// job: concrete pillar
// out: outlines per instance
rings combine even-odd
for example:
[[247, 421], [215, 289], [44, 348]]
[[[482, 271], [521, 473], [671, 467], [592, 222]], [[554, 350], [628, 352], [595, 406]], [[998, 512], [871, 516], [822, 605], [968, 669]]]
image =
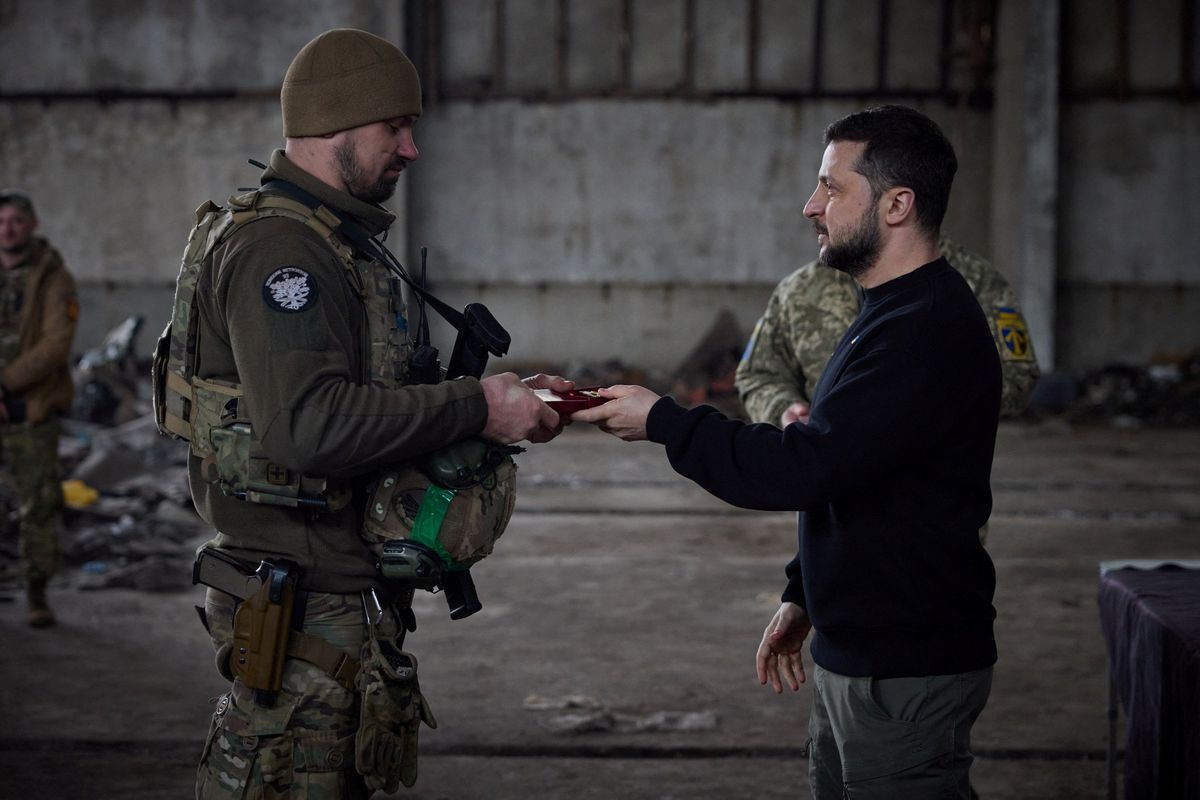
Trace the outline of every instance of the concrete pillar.
[[1055, 338], [1058, 222], [1058, 96], [1060, 0], [1015, 0], [998, 6], [996, 100], [994, 112], [993, 193], [991, 224], [992, 257], [996, 265], [1005, 273], [1018, 293], [1043, 372], [1053, 369], [1057, 359]]
[[1026, 155], [1020, 236], [1022, 253], [1021, 300], [1030, 325], [1035, 348], [1043, 371], [1053, 370], [1056, 363], [1056, 296], [1058, 243], [1059, 109], [1058, 95], [1059, 75], [1060, 0], [1044, 0], [1030, 3], [1025, 34], [1024, 104], [1025, 108], [1023, 131]]

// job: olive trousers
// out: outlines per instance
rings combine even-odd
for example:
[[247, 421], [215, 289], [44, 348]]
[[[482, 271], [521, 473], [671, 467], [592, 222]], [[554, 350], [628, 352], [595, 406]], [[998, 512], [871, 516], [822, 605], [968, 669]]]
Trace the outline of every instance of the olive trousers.
[[0, 426], [0, 466], [9, 482], [15, 487], [19, 506], [19, 552], [27, 582], [43, 583], [57, 572], [60, 563], [61, 553], [58, 525], [63, 503], [57, 448], [61, 426], [56, 418], [36, 425], [20, 424]]
[[973, 797], [968, 775], [973, 759], [970, 749], [970, 730], [985, 706], [990, 693], [992, 667], [964, 674], [882, 679], [842, 676], [816, 666], [814, 672], [814, 694], [809, 729], [811, 738], [809, 772], [813, 800], [890, 800], [897, 797], [912, 800]]

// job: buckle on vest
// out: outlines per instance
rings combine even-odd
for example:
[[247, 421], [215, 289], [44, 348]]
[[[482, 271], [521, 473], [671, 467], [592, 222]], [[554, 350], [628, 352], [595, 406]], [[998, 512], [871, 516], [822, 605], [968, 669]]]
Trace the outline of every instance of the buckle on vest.
[[268, 482], [273, 485], [282, 486], [290, 484], [290, 474], [289, 470], [275, 463], [268, 463], [266, 470], [266, 477]]

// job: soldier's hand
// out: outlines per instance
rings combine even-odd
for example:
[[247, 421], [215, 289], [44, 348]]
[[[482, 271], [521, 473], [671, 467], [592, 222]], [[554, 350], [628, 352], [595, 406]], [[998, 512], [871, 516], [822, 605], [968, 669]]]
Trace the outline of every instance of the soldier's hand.
[[626, 441], [637, 441], [646, 439], [646, 424], [649, 411], [660, 398], [657, 394], [641, 386], [625, 385], [617, 385], [612, 387], [597, 389], [598, 394], [611, 400], [602, 405], [576, 412], [570, 416], [572, 420], [593, 423], [602, 430]]
[[530, 386], [523, 382], [513, 373], [501, 373], [480, 380], [488, 407], [488, 419], [481, 434], [483, 438], [504, 444], [509, 444], [525, 440], [532, 442], [544, 442], [554, 437], [561, 429], [560, 416], [535, 395]]
[[[559, 376], [552, 376], [541, 373], [532, 376], [528, 376], [522, 379], [522, 383], [534, 390], [541, 389], [548, 389], [555, 392], [568, 392], [574, 389], [575, 382]], [[530, 441], [539, 443], [548, 441], [561, 433], [566, 424], [570, 424], [570, 417], [562, 415], [557, 415], [559, 420], [557, 427], [551, 430], [540, 431], [536, 440], [531, 437]]]
[[796, 402], [786, 408], [781, 417], [781, 427], [785, 427], [794, 422], [799, 422], [807, 426], [810, 416], [810, 408], [808, 404], [801, 402]]
[[531, 389], [549, 389], [556, 392], [567, 392], [573, 390], [575, 386], [575, 382], [564, 378], [560, 376], [550, 376], [542, 373], [522, 378], [522, 382]]

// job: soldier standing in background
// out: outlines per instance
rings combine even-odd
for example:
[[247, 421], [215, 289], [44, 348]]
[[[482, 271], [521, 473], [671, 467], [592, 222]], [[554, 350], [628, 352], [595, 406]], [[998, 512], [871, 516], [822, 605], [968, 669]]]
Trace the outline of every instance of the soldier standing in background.
[[[812, 393], [831, 354], [860, 311], [863, 290], [848, 275], [814, 261], [798, 269], [779, 283], [752, 335], [736, 373], [736, 387], [749, 419], [783, 427], [795, 421], [806, 421]], [[1015, 415], [1023, 411], [1040, 374], [1028, 332], [1011, 287], [1002, 275], [984, 259], [942, 236], [939, 242], [941, 255], [964, 276], [987, 316], [1001, 359], [1003, 377], [1002, 414]]]
[[46, 584], [58, 569], [60, 554], [58, 526], [62, 497], [57, 450], [60, 427], [58, 418], [69, 410], [74, 392], [69, 360], [79, 310], [74, 281], [57, 250], [35, 234], [38, 222], [31, 199], [20, 192], [5, 190], [0, 193], [0, 467], [7, 471], [19, 497], [20, 555], [24, 563], [30, 626], [49, 627], [56, 621], [46, 599]]
[[412, 590], [384, 580], [362, 536], [369, 495], [379, 473], [475, 436], [489, 443], [548, 440], [557, 434], [561, 421], [531, 388], [570, 389], [571, 382], [541, 375], [523, 382], [512, 373], [423, 384], [416, 379], [400, 282], [388, 268], [378, 240], [396, 218], [379, 204], [391, 197], [404, 170], [419, 157], [412, 131], [422, 110], [419, 80], [412, 62], [393, 43], [364, 31], [336, 28], [302, 47], [285, 74], [281, 99], [285, 149], [274, 151], [258, 190], [231, 198], [227, 207], [204, 203], [184, 254], [172, 320], [155, 353], [156, 416], [161, 430], [190, 441], [189, 480], [197, 510], [218, 533], [197, 560], [265, 575], [260, 588], [236, 597], [209, 584], [204, 617], [217, 652], [217, 668], [233, 685], [218, 701], [197, 775], [196, 797], [366, 798], [375, 788], [391, 792], [416, 780], [418, 727], [435, 721], [418, 685], [416, 658], [402, 650], [404, 632], [413, 629]]

